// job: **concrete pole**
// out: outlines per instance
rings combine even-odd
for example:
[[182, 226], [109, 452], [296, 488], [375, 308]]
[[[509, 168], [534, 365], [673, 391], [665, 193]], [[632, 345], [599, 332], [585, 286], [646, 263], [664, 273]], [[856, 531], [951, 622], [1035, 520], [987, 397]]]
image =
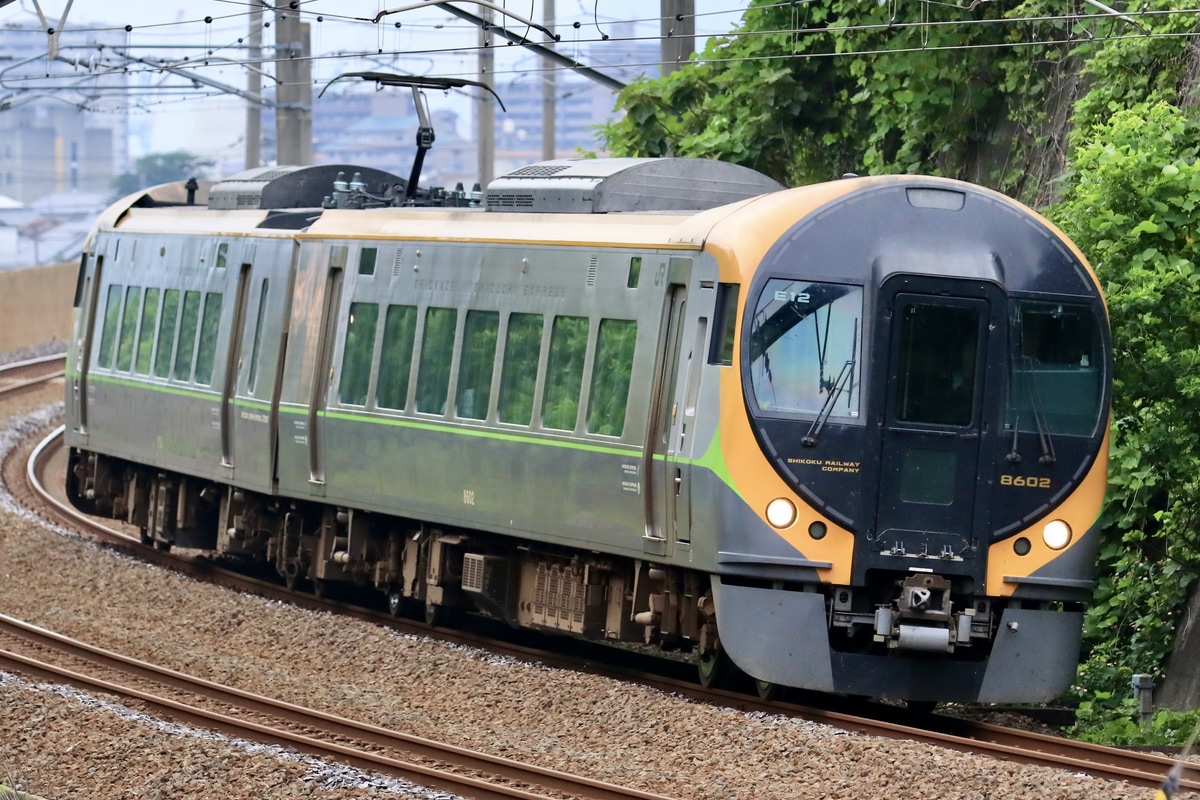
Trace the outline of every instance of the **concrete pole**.
[[660, 0], [660, 43], [661, 74], [666, 75], [677, 70], [695, 51], [695, 0]]
[[309, 38], [309, 25], [300, 23], [299, 13], [281, 1], [276, 7], [275, 17], [276, 31], [276, 61], [278, 77], [276, 119], [277, 165], [310, 165], [313, 159], [312, 124], [312, 89]]
[[[490, 93], [477, 89], [477, 157], [479, 180], [482, 189], [486, 190], [488, 184], [494, 178], [495, 134], [495, 100]], [[494, 54], [491, 46], [492, 38], [490, 27], [495, 17], [491, 9], [483, 8], [483, 18], [488, 26], [480, 27], [478, 36], [479, 50], [478, 61], [480, 81], [494, 88]]]
[[[247, 71], [247, 93], [261, 96], [262, 79], [261, 81], [262, 33], [263, 12], [260, 4], [253, 2], [250, 11], [248, 40], [249, 44], [248, 55], [252, 68]], [[262, 105], [251, 102], [247, 104], [245, 139], [245, 169], [252, 169], [261, 165], [261, 127]]]
[[[555, 63], [548, 58], [543, 58], [542, 89], [542, 160], [550, 160], [556, 158], [556, 80]], [[550, 30], [554, 31], [555, 0], [544, 0], [544, 15], [543, 24]], [[554, 42], [547, 42], [545, 46], [550, 49], [554, 48]]]

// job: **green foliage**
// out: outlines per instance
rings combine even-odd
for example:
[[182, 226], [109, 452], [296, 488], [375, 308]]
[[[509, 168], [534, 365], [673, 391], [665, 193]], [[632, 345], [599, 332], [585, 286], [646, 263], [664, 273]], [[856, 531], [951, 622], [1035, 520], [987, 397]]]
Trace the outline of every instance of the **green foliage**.
[[206, 174], [205, 170], [214, 165], [213, 161], [181, 150], [168, 153], [149, 154], [136, 160], [134, 171], [117, 176], [112, 186], [119, 197], [163, 183], [185, 180], [192, 177], [203, 178]]
[[[1200, 264], [1196, 208], [1200, 193], [1200, 127], [1177, 107], [1160, 102], [1117, 111], [1106, 124], [1093, 127], [1092, 134], [1075, 153], [1073, 183], [1051, 216], [1091, 259], [1106, 291], [1115, 346], [1114, 400], [1110, 474], [1097, 592], [1087, 615], [1087, 641], [1092, 651], [1080, 674], [1079, 689], [1102, 699], [1104, 690], [1128, 684], [1132, 672], [1154, 672], [1158, 678], [1173, 643], [1175, 622], [1200, 566], [1200, 534], [1197, 530], [1196, 498], [1200, 496], [1200, 417], [1194, 410], [1200, 395]], [[1116, 700], [1094, 701], [1115, 708]]]
[[1183, 746], [1200, 721], [1200, 710], [1181, 712], [1164, 709], [1157, 710], [1144, 728], [1139, 722], [1138, 703], [1131, 695], [1117, 702], [1110, 692], [1098, 692], [1094, 700], [1083, 701], [1078, 708], [1076, 722], [1069, 732], [1072, 738], [1094, 743], [1115, 746]]
[[1007, 12], [998, 4], [975, 4], [970, 8], [928, 5], [929, 22], [955, 24], [924, 26], [905, 24], [918, 21], [893, 18], [894, 5], [841, 0], [825, 3], [780, 5], [766, 0], [753, 0], [737, 30], [729, 37], [713, 39], [699, 59], [665, 78], [634, 84], [622, 92], [617, 103], [626, 116], [604, 129], [607, 146], [616, 155], [713, 157], [753, 167], [789, 184], [824, 180], [848, 171], [873, 173], [918, 172], [968, 175], [981, 148], [992, 147], [996, 123], [1006, 115], [1027, 122], [1042, 117], [1045, 59], [1002, 46], [1026, 39], [1029, 29], [1004, 18], [1029, 13], [1033, 2]]

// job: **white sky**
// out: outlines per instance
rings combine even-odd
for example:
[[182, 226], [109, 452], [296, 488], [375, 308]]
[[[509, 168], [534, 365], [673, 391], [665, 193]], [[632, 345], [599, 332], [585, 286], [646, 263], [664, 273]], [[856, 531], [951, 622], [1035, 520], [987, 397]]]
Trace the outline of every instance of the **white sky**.
[[[354, 19], [406, 4], [401, 0], [302, 0], [300, 10], [311, 27], [314, 82], [321, 86], [341, 72], [375, 70], [476, 78], [476, 27], [432, 6], [387, 16], [378, 24]], [[215, 61], [206, 66], [195, 62], [210, 50], [214, 58], [244, 59], [236, 41], [248, 35], [249, 0], [73, 0], [64, 26], [58, 25], [68, 0], [39, 0], [43, 13], [54, 28], [109, 27], [125, 38], [126, 44], [145, 56], [189, 56], [190, 67], [213, 79], [244, 89], [245, 68]], [[141, 90], [131, 117], [132, 155], [181, 149], [219, 159], [240, 152], [245, 103], [204, 89], [171, 98], [147, 92], [168, 79], [152, 70], [134, 77]], [[607, 33], [615, 43], [624, 30], [647, 40], [659, 36], [658, 3], [633, 0], [556, 0], [556, 30], [560, 35], [559, 51], [586, 62], [586, 49]], [[697, 49], [702, 48], [703, 36], [726, 33], [739, 20], [747, 0], [696, 0]], [[495, 84], [499, 88], [539, 67], [538, 58], [522, 47], [501, 45], [496, 48]], [[0, 10], [0, 24], [39, 24], [33, 0], [18, 0]], [[542, 0], [495, 0], [513, 13], [542, 23]], [[470, 118], [469, 101], [463, 95], [445, 97], [430, 92], [430, 107], [453, 107], [465, 122]], [[479, 14], [481, 7], [462, 1], [463, 9]], [[273, 29], [264, 30], [264, 44], [273, 44]], [[509, 18], [506, 27], [521, 31], [520, 23]], [[540, 43], [546, 39], [535, 30], [529, 36]], [[148, 45], [171, 45], [169, 49], [149, 49]], [[633, 29], [617, 26], [633, 21]]]

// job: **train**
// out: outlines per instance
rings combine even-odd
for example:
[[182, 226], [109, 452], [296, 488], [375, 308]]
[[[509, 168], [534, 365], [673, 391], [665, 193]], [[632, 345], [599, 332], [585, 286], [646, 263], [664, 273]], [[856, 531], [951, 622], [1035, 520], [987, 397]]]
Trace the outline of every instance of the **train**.
[[703, 158], [554, 159], [514, 170], [476, 190], [419, 189], [407, 179], [355, 164], [260, 168], [221, 180], [166, 184], [119, 199], [99, 217], [80, 263], [66, 384], [67, 493], [80, 510], [129, 521], [157, 548], [195, 548], [275, 570], [286, 584], [321, 594], [340, 584], [368, 588], [395, 613], [414, 612], [436, 625], [459, 614], [481, 614], [519, 628], [689, 652], [706, 686], [745, 672], [765, 698], [785, 687], [920, 703], [1049, 701], [1071, 685], [1079, 658], [1083, 611], [1091, 596], [1107, 465], [1113, 351], [1101, 287], [1082, 252], [1037, 212], [996, 192], [958, 180], [917, 175], [853, 176], [790, 189], [751, 169]]

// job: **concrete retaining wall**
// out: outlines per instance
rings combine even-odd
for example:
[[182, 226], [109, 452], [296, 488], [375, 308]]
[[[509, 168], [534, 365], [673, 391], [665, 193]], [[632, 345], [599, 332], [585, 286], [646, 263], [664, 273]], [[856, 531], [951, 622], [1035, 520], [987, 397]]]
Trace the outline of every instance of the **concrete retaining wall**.
[[68, 340], [73, 317], [73, 301], [78, 270], [77, 261], [58, 265], [0, 271], [0, 354], [50, 342]]

